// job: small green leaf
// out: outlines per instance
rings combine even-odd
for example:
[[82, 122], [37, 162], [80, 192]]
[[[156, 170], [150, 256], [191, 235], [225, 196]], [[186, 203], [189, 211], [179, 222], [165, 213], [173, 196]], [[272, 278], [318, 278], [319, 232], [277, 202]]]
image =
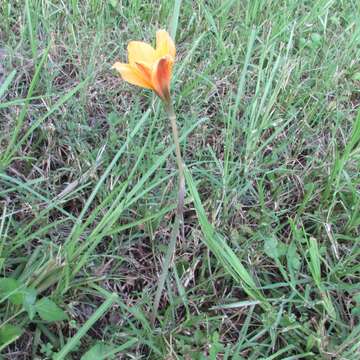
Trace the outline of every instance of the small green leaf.
[[89, 349], [81, 358], [81, 360], [107, 360], [109, 359], [109, 355], [113, 352], [114, 348], [113, 346], [109, 345], [99, 342]]
[[278, 240], [274, 237], [270, 236], [265, 238], [264, 249], [264, 250], [266, 254], [267, 255], [274, 259], [278, 259], [279, 258], [279, 254], [277, 246], [278, 246]]
[[17, 339], [22, 335], [23, 331], [22, 329], [16, 326], [10, 324], [6, 324], [0, 327], [0, 350], [16, 340]]
[[60, 308], [51, 300], [45, 297], [35, 303], [35, 308], [39, 315], [41, 319], [48, 322], [52, 322], [66, 320], [67, 316], [65, 312]]
[[300, 257], [297, 251], [296, 245], [294, 241], [292, 241], [289, 246], [288, 248], [287, 255], [287, 261], [288, 267], [290, 272], [293, 272], [299, 270], [301, 265]]
[[333, 319], [336, 319], [336, 312], [330, 297], [328, 293], [324, 293], [322, 294], [323, 298], [323, 304], [325, 309], [328, 313]]
[[209, 358], [210, 360], [214, 360], [218, 359], [219, 354], [225, 351], [224, 345], [220, 342], [220, 338], [218, 333], [216, 332], [215, 332], [212, 334], [210, 350], [209, 354]]
[[109, 2], [112, 8], [113, 7], [115, 10], [119, 5], [117, 0], [110, 0]]
[[311, 237], [309, 241], [309, 249], [310, 261], [309, 265], [310, 271], [315, 282], [318, 287], [321, 288], [321, 260], [320, 253], [317, 241], [315, 238]]
[[36, 312], [36, 309], [34, 305], [35, 305], [37, 293], [35, 289], [30, 288], [26, 288], [24, 291], [23, 304], [24, 309], [26, 310], [29, 316], [30, 320], [33, 320], [35, 316]]
[[312, 33], [311, 35], [311, 39], [313, 46], [318, 47], [321, 45], [322, 39], [321, 35], [317, 33]]
[[317, 339], [311, 334], [307, 339], [306, 347], [306, 351], [311, 351], [314, 346], [316, 345]]
[[27, 304], [34, 305], [36, 301], [37, 293], [37, 292], [35, 289], [31, 288], [25, 288], [23, 292], [24, 295], [23, 304]]
[[283, 243], [285, 242], [279, 241], [278, 240], [277, 248], [279, 256], [282, 257], [286, 255], [287, 253], [288, 248], [287, 244]]
[[360, 72], [355, 72], [357, 73], [354, 73], [351, 77], [352, 80], [356, 81], [360, 81]]
[[20, 282], [18, 280], [11, 278], [1, 278], [0, 281], [0, 299], [7, 298], [8, 296], [8, 298], [13, 304], [18, 305], [22, 304], [23, 298], [22, 290], [20, 290], [22, 286]]
[[300, 41], [300, 45], [302, 46], [306, 46], [307, 44], [307, 40], [303, 37], [301, 37], [299, 43]]

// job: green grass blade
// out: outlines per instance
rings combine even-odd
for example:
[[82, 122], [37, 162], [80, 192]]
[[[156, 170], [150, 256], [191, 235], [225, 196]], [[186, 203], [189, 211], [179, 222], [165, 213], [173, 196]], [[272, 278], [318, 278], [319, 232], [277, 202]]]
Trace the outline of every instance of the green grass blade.
[[91, 316], [82, 326], [77, 332], [66, 344], [58, 353], [53, 356], [53, 360], [61, 360], [66, 359], [68, 354], [76, 348], [82, 337], [86, 335], [89, 330], [95, 323], [97, 321], [106, 313], [113, 304], [117, 302], [118, 295], [114, 293], [107, 298], [104, 302]]
[[182, 0], [175, 0], [173, 10], [170, 26], [170, 33], [171, 37], [175, 40], [176, 38], [176, 34], [178, 26], [179, 17], [180, 15], [180, 11]]
[[193, 179], [188, 169], [186, 169], [185, 174], [189, 190], [193, 198], [195, 208], [202, 231], [204, 235], [203, 240], [215, 256], [225, 269], [235, 280], [240, 282], [249, 296], [256, 300], [260, 301], [262, 306], [266, 309], [271, 309], [271, 306], [264, 296], [260, 292], [257, 288], [257, 286], [249, 273], [242, 264], [236, 255], [221, 236], [214, 229], [207, 219], [200, 197]]
[[16, 70], [13, 70], [6, 78], [0, 86], [0, 99], [1, 99], [3, 95], [4, 95], [14, 78], [16, 74]]
[[26, 16], [28, 27], [29, 36], [30, 40], [30, 44], [33, 58], [35, 60], [37, 56], [37, 40], [34, 33], [34, 29], [36, 29], [36, 26], [34, 26], [32, 16], [32, 12], [30, 8], [30, 0], [26, 0], [25, 2]]
[[51, 46], [48, 46], [43, 55], [38, 65], [36, 66], [35, 73], [31, 81], [27, 94], [25, 104], [24, 104], [16, 123], [16, 125], [11, 137], [10, 141], [5, 152], [0, 158], [0, 167], [4, 162], [4, 168], [9, 162], [9, 160], [15, 151], [16, 145], [18, 139], [18, 135], [23, 124], [27, 113], [30, 100], [35, 89], [40, 79], [40, 75], [48, 55], [49, 50]]

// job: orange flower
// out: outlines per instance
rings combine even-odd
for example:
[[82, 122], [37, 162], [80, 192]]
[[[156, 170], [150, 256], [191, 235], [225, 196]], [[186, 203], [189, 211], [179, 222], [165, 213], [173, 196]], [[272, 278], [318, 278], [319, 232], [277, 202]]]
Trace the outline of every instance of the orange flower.
[[172, 68], [175, 58], [176, 51], [174, 43], [169, 34], [164, 30], [159, 30], [156, 34], [156, 50], [151, 45], [138, 41], [131, 41], [128, 45], [128, 64], [117, 62], [111, 67], [119, 72], [123, 80], [135, 85], [152, 90], [162, 99], [168, 102], [170, 99], [170, 83], [172, 75]]

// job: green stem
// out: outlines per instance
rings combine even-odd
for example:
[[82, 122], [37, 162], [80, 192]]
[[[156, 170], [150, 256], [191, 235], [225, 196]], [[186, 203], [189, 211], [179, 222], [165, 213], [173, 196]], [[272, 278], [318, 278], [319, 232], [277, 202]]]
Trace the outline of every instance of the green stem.
[[177, 164], [179, 172], [179, 185], [178, 200], [177, 213], [183, 226], [183, 216], [184, 206], [185, 188], [184, 165], [182, 158], [180, 146], [179, 135], [176, 121], [176, 117], [173, 106], [171, 101], [165, 102], [165, 107], [169, 117], [171, 123], [176, 155]]
[[151, 317], [151, 323], [154, 324], [159, 306], [162, 292], [163, 291], [170, 266], [171, 260], [175, 252], [176, 246], [176, 242], [179, 232], [179, 226], [181, 229], [181, 236], [184, 240], [184, 225], [183, 216], [184, 208], [185, 186], [184, 166], [181, 154], [179, 136], [174, 109], [170, 99], [168, 101], [164, 101], [166, 111], [169, 117], [171, 123], [174, 143], [175, 145], [176, 158], [179, 172], [179, 188], [178, 197], [177, 212], [173, 227], [169, 244], [164, 261], [161, 275], [160, 276], [154, 301], [153, 310]]

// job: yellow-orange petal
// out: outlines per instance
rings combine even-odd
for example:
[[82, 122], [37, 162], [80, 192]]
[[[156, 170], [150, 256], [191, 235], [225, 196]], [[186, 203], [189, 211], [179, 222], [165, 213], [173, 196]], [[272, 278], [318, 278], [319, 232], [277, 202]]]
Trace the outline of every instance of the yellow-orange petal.
[[156, 34], [156, 57], [159, 58], [163, 57], [167, 55], [170, 55], [175, 59], [176, 52], [175, 45], [172, 39], [166, 30], [158, 30]]
[[150, 82], [145, 79], [141, 77], [139, 73], [133, 69], [131, 65], [118, 62], [116, 62], [112, 67], [112, 68], [117, 70], [120, 74], [123, 80], [131, 84], [139, 86], [144, 88], [151, 89], [153, 88]]
[[130, 41], [127, 48], [128, 52], [128, 61], [131, 66], [135, 66], [137, 61], [138, 62], [143, 62], [147, 63], [151, 65], [156, 61], [156, 53], [154, 48], [150, 45], [146, 43], [139, 41]]
[[158, 60], [154, 66], [152, 72], [152, 84], [154, 89], [158, 95], [160, 97], [167, 102], [170, 98], [170, 83], [172, 75], [172, 67], [174, 62], [172, 56], [165, 56]]
[[151, 84], [152, 82], [152, 77], [151, 79], [152, 73], [152, 69], [150, 65], [144, 62], [136, 62], [136, 70], [142, 78], [144, 78], [147, 82]]

